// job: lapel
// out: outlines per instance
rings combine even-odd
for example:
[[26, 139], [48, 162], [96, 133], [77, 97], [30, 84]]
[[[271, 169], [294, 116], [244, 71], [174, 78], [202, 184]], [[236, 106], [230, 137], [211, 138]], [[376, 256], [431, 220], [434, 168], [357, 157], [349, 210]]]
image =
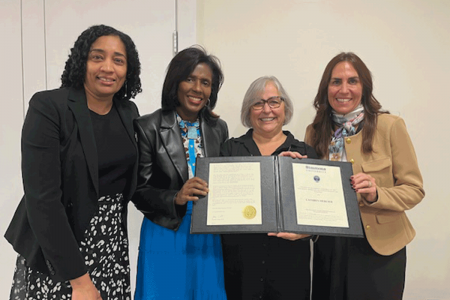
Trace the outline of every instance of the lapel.
[[[136, 162], [133, 168], [133, 175], [130, 179], [130, 189], [126, 189], [127, 193], [124, 193], [124, 196], [128, 199], [133, 195], [129, 194], [130, 193], [135, 190], [137, 182], [136, 179], [138, 164], [138, 154], [137, 156], [138, 151], [135, 133], [134, 129], [133, 124], [134, 119], [138, 117], [138, 111], [134, 104], [130, 101], [126, 101], [122, 100], [122, 101], [114, 97], [113, 100], [116, 108], [119, 114], [119, 116], [129, 137], [131, 140], [135, 150], [136, 156]], [[137, 110], [133, 111], [133, 106]]]
[[78, 90], [71, 88], [69, 93], [68, 106], [74, 114], [78, 127], [80, 139], [86, 160], [91, 178], [95, 188], [98, 197], [99, 193], [98, 172], [98, 162], [97, 151], [93, 129], [86, 98], [84, 90]]
[[212, 149], [210, 144], [209, 141], [214, 141], [212, 142], [217, 143], [217, 142], [215, 138], [214, 133], [211, 126], [209, 126], [202, 120], [200, 120], [200, 128], [203, 142], [204, 152], [205, 157], [214, 156], [212, 152], [213, 149]]
[[118, 112], [122, 122], [126, 130], [128, 135], [132, 141], [133, 144], [137, 152], [137, 147], [136, 143], [135, 134], [133, 127], [133, 120], [137, 117], [139, 117], [137, 115], [133, 115], [133, 113], [129, 106], [123, 105], [123, 102], [115, 98], [114, 97], [113, 101], [116, 108]]
[[188, 181], [188, 169], [186, 159], [186, 154], [184, 150], [184, 146], [182, 145], [181, 132], [177, 122], [176, 115], [175, 111], [161, 111], [160, 137], [168, 155], [172, 161], [175, 168], [184, 182]]

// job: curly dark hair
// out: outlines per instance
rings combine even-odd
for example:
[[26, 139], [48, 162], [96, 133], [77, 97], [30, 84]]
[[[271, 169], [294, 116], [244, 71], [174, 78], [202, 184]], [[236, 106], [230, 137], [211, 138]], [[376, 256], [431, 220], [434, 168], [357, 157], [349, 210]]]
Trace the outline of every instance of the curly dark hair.
[[212, 55], [208, 55], [205, 50], [205, 49], [197, 45], [183, 50], [173, 57], [169, 65], [163, 86], [162, 95], [161, 106], [163, 110], [176, 110], [176, 107], [180, 105], [177, 94], [180, 82], [186, 79], [194, 70], [198, 64], [203, 63], [207, 64], [210, 68], [212, 72], [212, 83], [211, 88], [210, 103], [200, 111], [199, 116], [203, 118], [205, 122], [210, 124], [215, 122], [219, 116], [212, 111], [216, 105], [219, 91], [223, 83], [224, 78], [218, 58]]
[[355, 54], [351, 52], [341, 52], [333, 58], [327, 65], [322, 76], [314, 102], [314, 106], [316, 110], [316, 115], [312, 125], [314, 130], [312, 138], [312, 144], [320, 158], [325, 156], [328, 151], [331, 135], [334, 129], [334, 125], [331, 116], [332, 112], [332, 108], [329, 103], [328, 98], [328, 88], [333, 70], [336, 65], [341, 62], [349, 62], [355, 69], [361, 81], [362, 87], [362, 94], [361, 103], [364, 108], [364, 125], [363, 135], [362, 152], [367, 154], [373, 151], [372, 145], [373, 137], [375, 133], [378, 113], [390, 113], [387, 111], [383, 111], [381, 105], [373, 94], [373, 82], [371, 72], [360, 58]]
[[115, 95], [119, 99], [128, 100], [135, 97], [138, 93], [142, 92], [140, 76], [141, 66], [138, 53], [134, 43], [128, 35], [109, 26], [103, 25], [94, 25], [82, 32], [75, 42], [73, 47], [70, 52], [69, 57], [65, 64], [65, 68], [61, 77], [62, 84], [61, 87], [72, 87], [78, 89], [82, 89], [84, 85], [88, 56], [91, 46], [99, 37], [106, 36], [118, 36], [125, 46], [127, 58], [127, 71], [125, 84], [122, 87]]

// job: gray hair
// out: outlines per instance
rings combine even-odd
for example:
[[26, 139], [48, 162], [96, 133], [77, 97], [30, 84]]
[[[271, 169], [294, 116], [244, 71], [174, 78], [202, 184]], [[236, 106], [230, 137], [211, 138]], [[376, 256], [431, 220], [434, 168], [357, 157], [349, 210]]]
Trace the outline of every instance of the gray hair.
[[253, 104], [260, 100], [261, 95], [263, 94], [266, 86], [269, 82], [273, 83], [277, 89], [280, 97], [284, 98], [285, 106], [285, 116], [284, 125], [289, 123], [293, 115], [293, 104], [290, 98], [277, 78], [273, 76], [264, 76], [257, 79], [251, 84], [246, 93], [242, 104], [241, 113], [241, 121], [244, 126], [248, 128], [252, 127], [251, 123], [250, 114], [251, 109]]

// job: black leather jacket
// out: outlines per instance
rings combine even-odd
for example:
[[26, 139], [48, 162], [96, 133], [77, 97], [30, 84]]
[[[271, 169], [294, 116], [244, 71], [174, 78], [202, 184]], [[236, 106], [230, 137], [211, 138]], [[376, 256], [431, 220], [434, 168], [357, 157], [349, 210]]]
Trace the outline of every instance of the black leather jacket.
[[[133, 201], [138, 209], [143, 212], [145, 216], [153, 222], [166, 228], [174, 230], [178, 229], [186, 212], [186, 205], [176, 205], [174, 201], [175, 194], [179, 191], [188, 179], [188, 169], [185, 152], [175, 111], [164, 111], [160, 109], [150, 114], [137, 118], [134, 124], [138, 142], [139, 159], [138, 172], [138, 187], [133, 197]], [[209, 157], [219, 156], [221, 145], [228, 139], [228, 131], [227, 124], [219, 118], [214, 125], [209, 125], [200, 118], [200, 129], [202, 137], [205, 155]]]

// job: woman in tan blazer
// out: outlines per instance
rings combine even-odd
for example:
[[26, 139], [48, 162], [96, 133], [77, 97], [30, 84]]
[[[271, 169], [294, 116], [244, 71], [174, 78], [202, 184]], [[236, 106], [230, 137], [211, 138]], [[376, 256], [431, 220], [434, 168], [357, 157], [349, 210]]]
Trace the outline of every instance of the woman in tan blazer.
[[364, 239], [352, 238], [320, 237], [315, 244], [314, 255], [313, 288], [313, 299], [377, 299], [402, 299], [404, 287], [406, 263], [406, 245], [415, 237], [415, 232], [405, 213], [419, 203], [424, 197], [423, 184], [414, 149], [403, 120], [398, 117], [381, 110], [381, 105], [372, 94], [373, 87], [371, 73], [361, 59], [353, 53], [340, 53], [329, 62], [324, 71], [314, 103], [317, 112], [314, 121], [307, 129], [305, 142], [313, 146], [322, 159], [352, 162], [354, 175], [350, 179], [357, 194], [365, 236]]

